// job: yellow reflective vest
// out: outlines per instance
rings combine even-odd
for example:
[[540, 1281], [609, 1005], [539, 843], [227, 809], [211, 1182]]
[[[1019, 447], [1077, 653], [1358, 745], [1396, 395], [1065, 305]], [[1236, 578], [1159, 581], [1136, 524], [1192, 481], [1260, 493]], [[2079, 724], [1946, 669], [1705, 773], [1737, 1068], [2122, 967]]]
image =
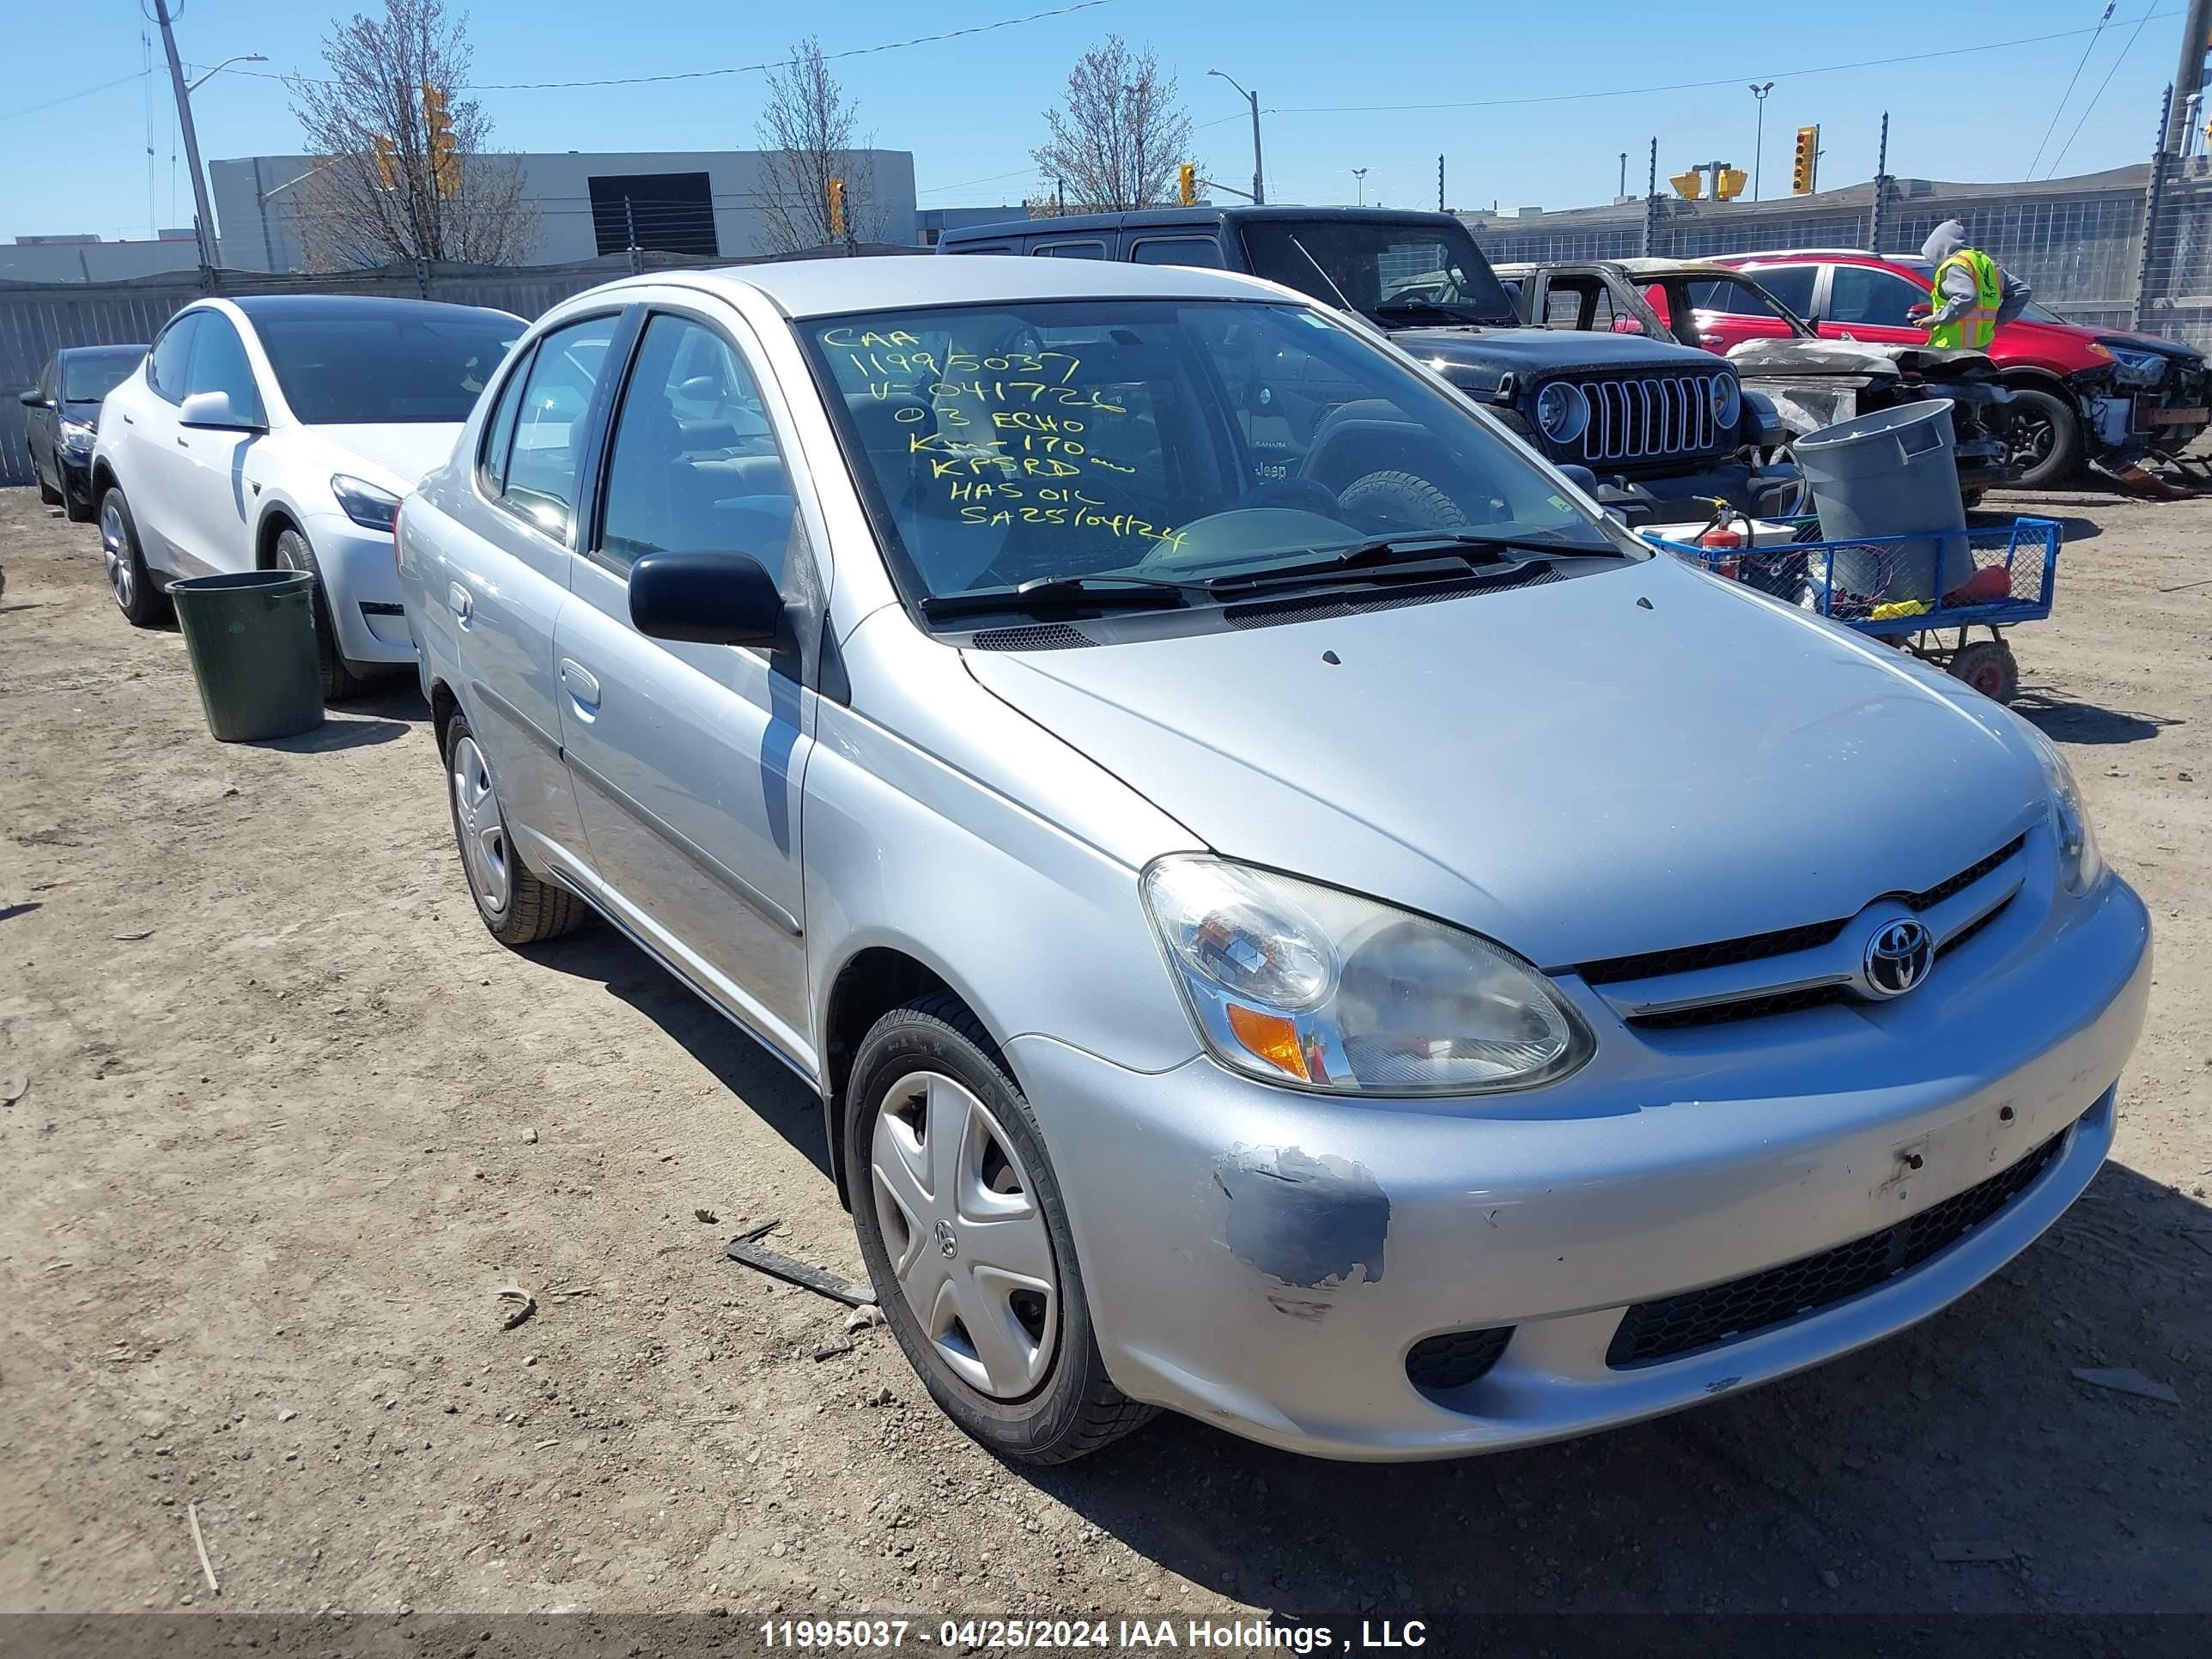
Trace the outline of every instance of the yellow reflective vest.
[[1984, 349], [1991, 343], [2002, 293], [2002, 279], [1997, 263], [1978, 249], [1965, 248], [1951, 255], [1934, 271], [1934, 302], [1939, 308], [1946, 301], [1942, 289], [1945, 273], [1954, 265], [1963, 267], [1973, 280], [1977, 294], [1972, 307], [1929, 329], [1929, 345], [1938, 348]]

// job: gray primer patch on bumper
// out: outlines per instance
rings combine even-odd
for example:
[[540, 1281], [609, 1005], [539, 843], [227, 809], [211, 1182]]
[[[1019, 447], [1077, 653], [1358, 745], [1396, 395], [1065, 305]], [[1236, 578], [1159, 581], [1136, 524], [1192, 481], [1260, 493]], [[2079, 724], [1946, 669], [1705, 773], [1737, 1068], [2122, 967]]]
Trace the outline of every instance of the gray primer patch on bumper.
[[1352, 1283], [1378, 1281], [1383, 1275], [1390, 1202], [1365, 1165], [1335, 1155], [1311, 1156], [1297, 1147], [1239, 1147], [1233, 1148], [1216, 1164], [1215, 1182], [1224, 1194], [1224, 1240], [1235, 1256], [1285, 1285], [1316, 1289]]

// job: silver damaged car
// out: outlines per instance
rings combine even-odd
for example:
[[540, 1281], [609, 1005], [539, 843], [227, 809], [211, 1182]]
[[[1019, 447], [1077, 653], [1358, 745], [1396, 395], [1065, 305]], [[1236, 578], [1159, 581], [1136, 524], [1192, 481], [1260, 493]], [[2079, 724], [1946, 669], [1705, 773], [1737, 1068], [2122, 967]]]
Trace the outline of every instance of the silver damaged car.
[[1258, 280], [1194, 269], [986, 258], [824, 260], [632, 277], [571, 299], [538, 320], [485, 391], [451, 459], [403, 505], [396, 550], [469, 889], [495, 937], [523, 946], [603, 916], [818, 1090], [834, 1168], [890, 1328], [939, 1406], [994, 1451], [1049, 1462], [1101, 1447], [1163, 1406], [1297, 1451], [1371, 1460], [1464, 1455], [1621, 1425], [1793, 1372], [1901, 1329], [1962, 1295], [2050, 1226], [2100, 1169], [2149, 983], [2146, 910], [2102, 860], [2065, 763], [2020, 718], [1906, 656], [1651, 550], [1445, 383], [1361, 323]]

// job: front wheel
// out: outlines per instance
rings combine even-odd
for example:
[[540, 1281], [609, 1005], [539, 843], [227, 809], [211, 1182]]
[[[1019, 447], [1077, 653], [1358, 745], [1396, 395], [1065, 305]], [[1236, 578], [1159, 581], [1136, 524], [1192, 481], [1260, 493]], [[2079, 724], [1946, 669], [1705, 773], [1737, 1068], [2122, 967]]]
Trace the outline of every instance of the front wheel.
[[956, 997], [936, 995], [890, 1012], [868, 1033], [854, 1061], [846, 1125], [847, 1184], [862, 1255], [890, 1328], [933, 1398], [957, 1426], [996, 1455], [1036, 1464], [1064, 1463], [1097, 1449], [1143, 1424], [1152, 1410], [1124, 1396], [1109, 1379], [1097, 1346], [1060, 1188], [1028, 1106], [987, 1032]]
[[2013, 412], [2012, 436], [2014, 455], [2025, 466], [2018, 487], [2034, 489], [2065, 483], [2080, 469], [2083, 457], [2083, 434], [2078, 412], [2067, 399], [2056, 393], [2030, 387], [2014, 387], [2010, 407]]
[[134, 518], [121, 487], [111, 486], [102, 497], [100, 522], [104, 562], [112, 592], [120, 611], [136, 627], [150, 628], [166, 622], [173, 612], [168, 598], [155, 585], [143, 559]]
[[2008, 645], [2001, 640], [1974, 641], [1956, 650], [1948, 665], [1948, 672], [1990, 699], [2002, 704], [2010, 704], [2017, 696], [2019, 686], [2018, 664]]
[[360, 696], [371, 688], [372, 680], [355, 669], [341, 653], [323, 582], [311, 547], [301, 532], [288, 526], [279, 532], [275, 549], [276, 562], [282, 568], [313, 575], [315, 580], [311, 607], [322, 695], [325, 703]]

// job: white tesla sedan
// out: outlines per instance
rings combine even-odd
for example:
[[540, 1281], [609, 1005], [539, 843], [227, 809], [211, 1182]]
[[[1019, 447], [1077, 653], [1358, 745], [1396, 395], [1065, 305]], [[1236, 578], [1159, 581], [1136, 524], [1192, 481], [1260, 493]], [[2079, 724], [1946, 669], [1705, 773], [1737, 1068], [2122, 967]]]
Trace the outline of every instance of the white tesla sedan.
[[200, 301], [174, 315], [140, 368], [109, 394], [93, 460], [92, 482], [109, 581], [124, 616], [142, 627], [166, 618], [167, 583], [183, 576], [287, 566], [318, 575], [315, 617], [325, 694], [333, 700], [357, 693], [379, 672], [415, 660], [392, 556], [392, 526], [400, 501], [423, 474], [443, 462], [480, 392], [526, 325], [506, 312], [415, 301], [338, 295], [266, 295]]

